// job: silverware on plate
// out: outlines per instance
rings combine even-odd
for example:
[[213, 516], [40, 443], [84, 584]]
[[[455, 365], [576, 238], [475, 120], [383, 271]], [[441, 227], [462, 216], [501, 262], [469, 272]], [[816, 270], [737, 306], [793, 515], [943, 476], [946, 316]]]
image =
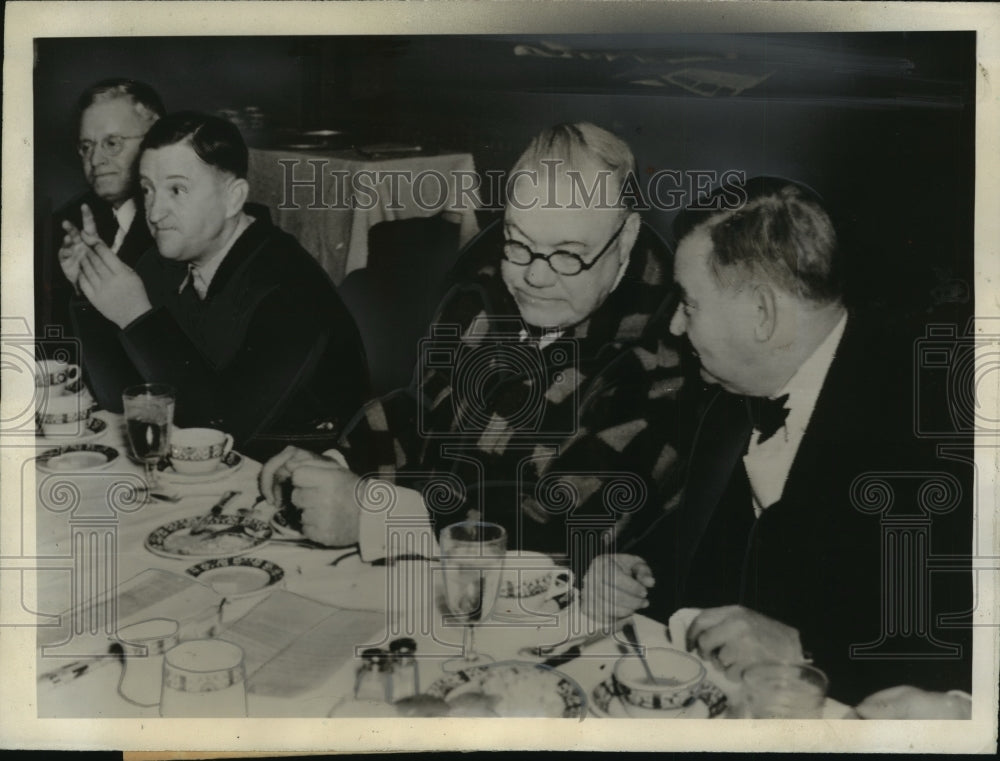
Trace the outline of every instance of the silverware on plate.
[[193, 535], [200, 534], [207, 530], [212, 519], [222, 514], [223, 509], [233, 498], [241, 493], [240, 491], [231, 490], [224, 493], [222, 496], [205, 515], [195, 519], [191, 524], [188, 532]]

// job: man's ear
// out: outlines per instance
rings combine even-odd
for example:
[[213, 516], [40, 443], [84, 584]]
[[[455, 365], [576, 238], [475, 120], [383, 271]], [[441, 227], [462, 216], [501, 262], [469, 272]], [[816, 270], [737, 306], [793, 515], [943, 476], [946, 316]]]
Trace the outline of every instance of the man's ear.
[[227, 180], [225, 189], [226, 195], [226, 206], [227, 216], [236, 216], [243, 208], [248, 196], [249, 186], [246, 179], [236, 177], [232, 177]]
[[767, 283], [759, 283], [754, 286], [753, 296], [754, 316], [754, 334], [756, 339], [762, 343], [768, 342], [777, 330], [777, 295], [773, 287]]
[[619, 261], [624, 262], [630, 253], [634, 245], [638, 235], [641, 223], [641, 215], [634, 211], [630, 213], [619, 237]]

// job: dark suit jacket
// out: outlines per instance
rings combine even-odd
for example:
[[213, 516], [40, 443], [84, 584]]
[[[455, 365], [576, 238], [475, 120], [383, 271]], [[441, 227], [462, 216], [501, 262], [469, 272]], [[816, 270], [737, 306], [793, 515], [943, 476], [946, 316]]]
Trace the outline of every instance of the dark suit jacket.
[[[69, 305], [74, 293], [73, 287], [65, 277], [58, 261], [58, 253], [65, 233], [61, 226], [63, 221], [68, 220], [78, 228], [82, 228], [81, 204], [86, 203], [93, 212], [99, 236], [108, 246], [112, 245], [118, 227], [111, 206], [91, 191], [87, 191], [56, 211], [51, 217], [47, 239], [36, 241], [35, 268], [35, 328], [37, 336], [45, 336], [47, 326], [60, 329], [64, 337], [73, 337]], [[118, 252], [119, 258], [129, 266], [134, 268], [141, 255], [154, 244], [145, 220], [141, 196], [136, 201], [136, 214]]]
[[[930, 572], [921, 551], [936, 556], [968, 553], [971, 540], [971, 465], [936, 457], [930, 445], [914, 438], [912, 343], [893, 338], [851, 316], [793, 464], [781, 499], [755, 519], [743, 459], [752, 428], [746, 399], [720, 391], [710, 394], [693, 447], [684, 503], [658, 534], [648, 537], [639, 551], [656, 564], [657, 584], [653, 610], [668, 614], [675, 606], [707, 607], [739, 603], [799, 629], [804, 648], [830, 677], [832, 697], [853, 704], [876, 690], [904, 683], [931, 689], [968, 689], [971, 682], [971, 639], [968, 628], [945, 628], [938, 617], [971, 609], [970, 572]], [[937, 473], [950, 487], [960, 483], [961, 497], [943, 514], [935, 515], [925, 507], [932, 499], [919, 488]], [[877, 491], [862, 491], [866, 474], [877, 474], [894, 491], [894, 504], [883, 512], [861, 508], [878, 497]], [[898, 567], [915, 569], [903, 576], [893, 575]], [[910, 560], [896, 561], [904, 553], [915, 553]]]
[[73, 314], [95, 398], [103, 408], [121, 411], [121, 390], [134, 381], [166, 382], [177, 388], [175, 420], [179, 426], [216, 426], [233, 434], [237, 449], [258, 459], [266, 459], [290, 443], [320, 451], [332, 445], [346, 421], [369, 397], [367, 365], [357, 328], [323, 269], [290, 235], [276, 227], [265, 217], [258, 217], [236, 241], [212, 279], [206, 299], [199, 299], [187, 278], [187, 266], [166, 260], [152, 247], [135, 266], [154, 308], [120, 331], [83, 298], [73, 299]]

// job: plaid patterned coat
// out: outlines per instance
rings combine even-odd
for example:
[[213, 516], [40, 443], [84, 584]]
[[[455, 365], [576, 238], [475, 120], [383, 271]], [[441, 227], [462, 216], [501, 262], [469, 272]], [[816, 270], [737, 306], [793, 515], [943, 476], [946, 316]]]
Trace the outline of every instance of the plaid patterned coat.
[[500, 276], [500, 226], [491, 240], [485, 241], [443, 303], [421, 348], [412, 385], [366, 405], [343, 436], [342, 448], [354, 472], [420, 490], [438, 527], [471, 516], [505, 525], [509, 547], [571, 556], [580, 571], [608, 540], [617, 543], [674, 503], [681, 484], [677, 395], [682, 385], [679, 356], [667, 327], [671, 315], [669, 263], [664, 246], [653, 232], [643, 226], [621, 283], [589, 319], [548, 342], [526, 327]]

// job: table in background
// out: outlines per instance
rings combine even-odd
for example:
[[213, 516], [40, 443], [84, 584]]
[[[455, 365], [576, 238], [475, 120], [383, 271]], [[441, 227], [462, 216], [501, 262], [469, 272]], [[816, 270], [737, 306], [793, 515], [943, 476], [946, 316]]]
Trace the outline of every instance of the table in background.
[[[473, 197], [460, 195], [461, 174], [475, 173], [473, 157], [467, 153], [418, 153], [382, 158], [367, 158], [353, 149], [327, 150], [249, 149], [249, 200], [268, 207], [276, 224], [297, 238], [303, 247], [314, 255], [338, 286], [350, 271], [366, 267], [368, 255], [368, 229], [379, 222], [430, 216], [440, 213], [459, 226], [459, 241], [462, 246], [479, 231]], [[377, 183], [368, 175], [362, 184], [367, 192], [357, 199], [365, 208], [353, 208], [352, 178], [363, 172], [408, 172], [412, 177], [422, 172], [435, 172], [445, 179], [446, 187], [442, 189], [437, 179], [425, 181], [420, 189], [422, 200], [439, 202], [434, 204], [418, 203], [414, 197], [412, 183], [396, 180], [399, 192], [394, 199], [390, 191], [391, 183], [388, 177]], [[323, 171], [323, 198], [316, 198], [315, 188], [300, 185], [286, 198], [286, 184], [290, 179], [300, 183], [312, 179], [314, 171]], [[314, 202], [326, 204], [324, 208], [309, 208]], [[281, 164], [282, 160], [295, 160], [295, 165]], [[280, 208], [294, 204], [300, 208]]]

